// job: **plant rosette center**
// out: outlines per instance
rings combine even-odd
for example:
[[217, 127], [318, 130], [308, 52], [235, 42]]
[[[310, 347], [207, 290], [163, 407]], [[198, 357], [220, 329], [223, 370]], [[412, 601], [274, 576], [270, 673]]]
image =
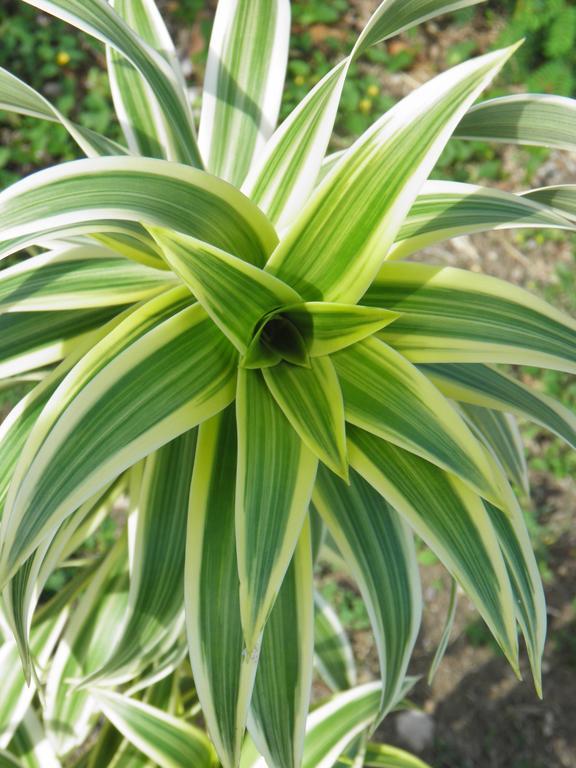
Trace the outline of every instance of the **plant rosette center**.
[[299, 321], [290, 313], [290, 308], [282, 308], [265, 315], [256, 327], [252, 341], [245, 355], [241, 361], [241, 366], [249, 369], [271, 367], [282, 361], [298, 366], [310, 367], [309, 343], [312, 335], [312, 323], [305, 321], [306, 313], [300, 312]]

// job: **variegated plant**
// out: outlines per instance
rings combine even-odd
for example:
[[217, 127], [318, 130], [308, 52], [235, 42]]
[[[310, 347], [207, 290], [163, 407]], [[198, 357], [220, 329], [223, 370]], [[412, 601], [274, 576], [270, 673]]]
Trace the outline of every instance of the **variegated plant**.
[[[508, 363], [576, 371], [576, 322], [535, 296], [490, 276], [408, 260], [423, 247], [458, 235], [506, 227], [576, 228], [576, 185], [513, 193], [426, 179], [452, 136], [576, 150], [576, 102], [551, 96], [519, 95], [475, 103], [514, 50], [502, 50], [468, 61], [426, 83], [390, 110], [345, 152], [326, 154], [348, 69], [368, 48], [435, 15], [474, 4], [475, 0], [383, 0], [351, 51], [277, 128], [289, 43], [289, 0], [220, 0], [212, 34], [198, 130], [177, 56], [153, 0], [23, 0], [78, 27], [106, 44], [112, 94], [126, 147], [73, 123], [39, 94], [6, 71], [0, 71], [0, 108], [63, 124], [88, 158], [36, 173], [0, 193], [0, 255], [7, 256], [35, 246], [35, 253], [0, 271], [0, 375], [5, 389], [27, 380], [36, 384], [0, 427], [0, 475], [2, 615], [0, 742], [6, 765], [56, 766], [64, 755], [80, 754], [80, 766], [252, 766], [324, 768], [335, 765], [422, 766], [400, 751], [367, 742], [379, 723], [407, 692], [407, 667], [420, 622], [421, 602], [413, 533], [422, 538], [477, 607], [514, 669], [519, 670], [517, 625], [525, 639], [536, 687], [540, 692], [545, 613], [542, 588], [519, 503], [509, 482], [525, 487], [525, 472], [512, 413], [536, 421], [575, 445], [576, 418], [562, 406], [517, 382], [493, 364]], [[313, 566], [322, 548], [355, 578], [366, 604], [380, 657], [381, 681], [356, 687], [352, 652], [334, 613], [314, 591]], [[127, 504], [127, 528], [101, 564], [74, 555], [121, 499]], [[53, 601], [37, 610], [47, 578], [64, 563], [76, 565], [77, 575]], [[314, 660], [335, 698], [310, 706]], [[201, 712], [210, 740], [191, 723]], [[109, 720], [94, 742], [98, 712]], [[92, 753], [77, 751], [90, 736]]]

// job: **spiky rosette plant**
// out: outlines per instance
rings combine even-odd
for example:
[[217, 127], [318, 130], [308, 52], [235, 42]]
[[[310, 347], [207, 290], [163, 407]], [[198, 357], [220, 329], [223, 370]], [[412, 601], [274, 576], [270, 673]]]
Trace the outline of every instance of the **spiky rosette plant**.
[[[538, 691], [545, 625], [543, 592], [521, 509], [509, 482], [526, 483], [510, 412], [534, 420], [575, 444], [576, 420], [570, 412], [492, 366], [501, 362], [576, 371], [576, 322], [524, 290], [485, 275], [408, 260], [421, 247], [459, 235], [507, 226], [576, 229], [576, 188], [568, 186], [515, 194], [463, 184], [426, 180], [452, 135], [576, 150], [576, 102], [551, 96], [517, 95], [474, 104], [515, 49], [500, 50], [462, 64], [426, 83], [375, 122], [346, 152], [326, 155], [348, 69], [369, 47], [442, 12], [472, 5], [475, 0], [386, 0], [377, 8], [350, 55], [325, 76], [281, 125], [276, 127], [286, 67], [290, 25], [289, 0], [220, 0], [213, 29], [198, 131], [174, 48], [152, 0], [24, 0], [92, 35], [106, 45], [111, 89], [126, 147], [73, 123], [39, 94], [6, 71], [0, 71], [0, 107], [64, 124], [88, 158], [40, 171], [0, 194], [0, 252], [3, 257], [39, 245], [40, 251], [0, 271], [0, 372], [5, 386], [38, 381], [0, 427], [1, 585], [4, 590], [1, 651], [0, 746], [28, 765], [54, 766], [62, 756], [80, 754], [80, 765], [206, 766], [252, 766], [326, 768], [339, 762], [417, 767], [418, 760], [366, 740], [407, 691], [406, 670], [420, 622], [421, 600], [413, 534], [423, 539], [474, 603], [516, 672], [520, 625]], [[368, 609], [380, 661], [381, 681], [355, 688], [352, 655], [333, 611], [314, 595], [313, 566], [323, 542], [355, 578]], [[101, 563], [74, 558], [78, 573], [50, 603], [36, 609], [49, 575], [72, 557], [120, 500], [127, 503], [127, 529]], [[314, 659], [336, 698], [309, 713]], [[188, 722], [201, 714], [211, 741]], [[109, 724], [91, 737], [100, 711]], [[91, 756], [80, 746], [90, 737]]]

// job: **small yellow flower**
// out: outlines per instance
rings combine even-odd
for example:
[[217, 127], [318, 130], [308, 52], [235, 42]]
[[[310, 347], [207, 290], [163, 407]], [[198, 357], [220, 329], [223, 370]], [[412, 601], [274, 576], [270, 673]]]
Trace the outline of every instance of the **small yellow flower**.
[[56, 57], [56, 61], [59, 66], [63, 67], [70, 63], [71, 58], [69, 54], [64, 51], [59, 51]]
[[363, 98], [365, 99], [361, 99], [358, 105], [359, 111], [363, 113], [363, 114], [367, 114], [371, 111], [372, 105], [372, 101], [367, 98]]
[[303, 86], [305, 83], [305, 79], [303, 75], [296, 75], [294, 79], [294, 84], [297, 86]]
[[378, 96], [380, 90], [378, 86], [374, 84], [371, 84], [367, 89], [367, 94], [368, 96], [373, 98], [377, 96]]

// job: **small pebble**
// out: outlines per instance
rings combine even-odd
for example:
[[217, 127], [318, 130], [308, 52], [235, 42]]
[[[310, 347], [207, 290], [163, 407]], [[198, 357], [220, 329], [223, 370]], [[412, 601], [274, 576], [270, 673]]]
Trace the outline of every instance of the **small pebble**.
[[415, 710], [409, 710], [399, 714], [396, 719], [396, 725], [397, 735], [408, 748], [416, 752], [421, 752], [432, 745], [433, 741], [435, 726], [433, 718], [429, 715], [423, 712]]

